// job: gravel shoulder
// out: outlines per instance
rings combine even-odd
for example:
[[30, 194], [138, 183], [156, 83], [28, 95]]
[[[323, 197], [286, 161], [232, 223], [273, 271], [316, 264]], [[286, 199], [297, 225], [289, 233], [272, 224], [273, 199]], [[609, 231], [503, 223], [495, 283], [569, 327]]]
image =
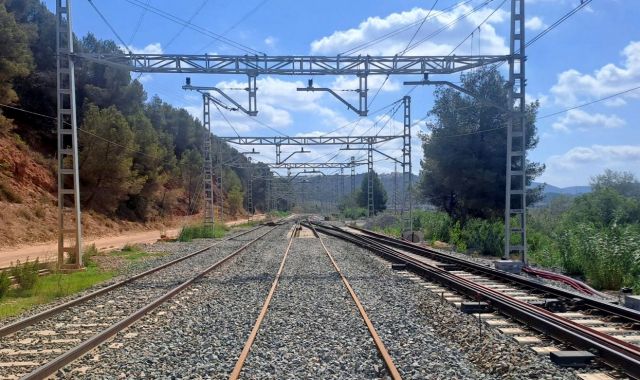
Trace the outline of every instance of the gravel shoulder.
[[548, 379], [578, 379], [573, 371], [556, 367], [545, 357], [540, 357], [493, 329], [483, 327], [483, 334], [479, 334], [478, 321], [474, 316], [462, 314], [451, 305], [443, 303], [436, 294], [430, 292], [414, 282], [404, 278], [390, 269], [390, 264], [367, 251], [335, 238], [322, 235], [325, 242], [361, 300], [402, 375], [404, 379], [521, 379], [525, 378]]
[[242, 372], [242, 379], [299, 379], [303, 378], [326, 379], [370, 379], [384, 377], [387, 373], [383, 361], [379, 357], [371, 337], [354, 303], [317, 239], [305, 238], [294, 240], [278, 287]]

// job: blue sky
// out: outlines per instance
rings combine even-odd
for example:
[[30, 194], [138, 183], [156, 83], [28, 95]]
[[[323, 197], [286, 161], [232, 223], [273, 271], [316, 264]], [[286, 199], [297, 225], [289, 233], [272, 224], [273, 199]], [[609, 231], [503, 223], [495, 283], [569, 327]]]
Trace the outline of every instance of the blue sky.
[[[270, 55], [304, 54], [335, 55], [389, 32], [424, 18], [435, 0], [349, 1], [250, 0], [233, 2], [214, 0], [162, 1], [150, 0], [93, 0], [133, 52], [178, 53], [245, 54], [241, 50], [221, 43], [143, 9], [131, 3], [148, 4], [241, 44]], [[640, 85], [640, 8], [637, 1], [596, 0], [527, 49], [527, 101], [541, 100], [540, 117]], [[630, 171], [640, 177], [640, 131], [637, 127], [639, 90], [616, 98], [538, 121], [540, 144], [529, 155], [530, 159], [545, 163], [548, 169], [539, 180], [559, 186], [583, 185], [606, 168]], [[309, 78], [263, 76], [258, 79], [258, 123], [236, 112], [222, 111], [241, 135], [270, 136], [275, 134], [264, 123], [286, 135], [305, 135], [326, 133], [340, 127], [334, 135], [346, 135], [383, 134], [401, 130], [402, 113], [392, 114], [393, 106], [361, 120], [328, 94], [295, 92], [295, 88], [304, 85]], [[406, 55], [446, 55], [463, 39], [473, 33], [457, 50], [455, 54], [504, 54], [508, 52], [509, 1], [496, 11], [502, 0], [494, 0], [473, 14], [412, 50]], [[176, 106], [184, 107], [197, 117], [201, 115], [201, 97], [180, 89], [186, 74], [156, 74], [140, 76], [150, 97], [155, 94]], [[527, 0], [527, 36], [531, 38], [577, 5], [580, 0]], [[418, 41], [486, 0], [438, 0], [432, 15], [413, 40]], [[117, 39], [86, 0], [73, 0], [73, 25], [75, 33], [82, 36], [90, 31], [100, 38]], [[229, 94], [246, 105], [246, 92], [233, 89], [246, 87], [246, 77], [201, 75], [192, 77], [193, 84], [229, 88]], [[420, 78], [394, 76], [387, 81], [369, 109], [375, 111], [399, 99], [410, 90], [402, 81]], [[403, 50], [416, 31], [415, 27], [361, 51], [373, 55], [393, 55]], [[311, 153], [291, 158], [297, 161], [346, 161], [353, 154], [360, 158], [364, 152], [338, 151], [333, 148], [311, 147]], [[433, 104], [432, 87], [418, 87], [411, 93], [413, 121], [423, 119]], [[318, 77], [314, 82], [337, 89], [356, 89], [355, 77]], [[214, 133], [223, 137], [236, 134], [216, 111], [212, 117]], [[254, 160], [275, 161], [274, 147], [260, 147]], [[414, 172], [418, 172], [422, 153], [418, 139], [413, 138]], [[376, 155], [375, 169], [381, 172], [393, 171], [393, 163]], [[370, 99], [383, 83], [384, 77], [369, 77]], [[389, 143], [380, 148], [393, 157], [400, 156], [397, 144]], [[416, 135], [425, 126], [422, 121], [412, 128]], [[493, 12], [493, 16], [478, 30], [477, 26]], [[53, 10], [56, 2], [45, 0], [46, 5]], [[340, 92], [351, 99], [354, 92]], [[283, 148], [283, 156], [294, 148]]]

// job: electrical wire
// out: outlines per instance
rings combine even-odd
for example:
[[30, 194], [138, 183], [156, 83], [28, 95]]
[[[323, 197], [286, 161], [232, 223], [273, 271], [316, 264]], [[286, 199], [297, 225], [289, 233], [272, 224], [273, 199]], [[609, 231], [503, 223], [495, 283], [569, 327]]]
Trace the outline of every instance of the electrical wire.
[[547, 118], [568, 112], [575, 109], [581, 108], [597, 103], [619, 96], [640, 89], [640, 85], [635, 87], [621, 91], [617, 93], [604, 97], [591, 101], [564, 109], [560, 111], [555, 112], [538, 117], [537, 116], [537, 120]]
[[203, 27], [196, 25], [153, 6], [146, 4], [139, 0], [124, 0], [133, 5], [148, 10], [148, 11], [173, 22], [186, 27], [192, 30], [202, 34], [208, 37], [253, 55], [264, 55], [264, 53], [240, 43], [234, 41], [228, 38], [213, 32]]
[[124, 48], [128, 50], [129, 54], [133, 54], [129, 48], [122, 38], [117, 32], [114, 27], [113, 27], [102, 13], [97, 7], [94, 3], [93, 0], [88, 0], [89, 3], [99, 16], [104, 22], [115, 36], [122, 45]]
[[[144, 18], [148, 10], [144, 9], [143, 9], [138, 19], [135, 27], [129, 39], [129, 41], [127, 45], [126, 46], [132, 45], [134, 39], [138, 32]], [[150, 0], [146, 0], [146, 5], [149, 5]]]
[[[169, 48], [169, 47], [183, 32], [186, 28], [186, 25], [191, 24], [194, 18], [199, 14], [206, 4], [207, 4], [208, 0], [203, 0], [199, 6], [191, 15], [187, 21], [186, 22], [188, 23], [181, 26], [181, 27], [164, 46], [165, 50]], [[148, 6], [148, 1], [147, 4]]]
[[486, 0], [476, 7], [472, 9], [466, 13], [458, 17], [435, 31], [424, 37], [406, 49], [406, 53], [414, 49], [425, 42], [433, 38], [438, 35], [444, 31], [449, 29], [454, 26], [460, 21], [475, 13], [489, 4], [496, 0]]
[[[419, 20], [414, 22], [390, 32], [386, 33], [381, 36], [356, 46], [339, 54], [340, 55], [345, 55], [352, 54], [361, 50], [379, 43], [383, 41], [396, 35], [406, 31], [419, 24], [423, 24], [423, 20]], [[467, 0], [443, 9], [438, 12], [429, 18], [434, 18], [454, 9], [472, 2], [473, 0]]]
[[503, 0], [502, 3], [495, 8], [478, 26], [473, 29], [473, 31], [458, 44], [452, 50], [447, 56], [451, 56], [460, 46], [470, 38], [472, 38], [475, 31], [482, 27], [495, 13], [503, 7], [507, 0]]
[[219, 113], [223, 118], [231, 129], [236, 133], [237, 137], [240, 137], [240, 135], [237, 130], [230, 122], [224, 113], [223, 113], [218, 105], [219, 104], [214, 103], [214, 105]]
[[549, 26], [542, 31], [537, 35], [525, 44], [525, 47], [528, 47], [537, 41], [549, 32], [556, 28], [559, 25], [573, 15], [588, 5], [593, 0], [581, 0], [580, 4]]

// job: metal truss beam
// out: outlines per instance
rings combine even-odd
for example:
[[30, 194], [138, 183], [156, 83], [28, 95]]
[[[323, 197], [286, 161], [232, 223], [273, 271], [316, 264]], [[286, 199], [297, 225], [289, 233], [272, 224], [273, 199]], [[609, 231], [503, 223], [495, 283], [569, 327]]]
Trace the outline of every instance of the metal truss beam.
[[393, 136], [320, 136], [298, 137], [285, 136], [267, 137], [218, 137], [219, 140], [229, 143], [240, 145], [330, 145], [374, 145], [397, 139], [403, 138], [403, 135], [397, 135]]
[[393, 75], [450, 74], [509, 60], [509, 56], [501, 55], [455, 56], [289, 56], [211, 55], [151, 54], [117, 54], [83, 53], [72, 53], [72, 57], [136, 72], [161, 73], [244, 74], [254, 78], [258, 75]]
[[294, 170], [295, 169], [341, 169], [350, 168], [353, 166], [366, 165], [366, 162], [338, 162], [316, 163], [312, 162], [302, 163], [284, 163], [280, 164], [274, 163], [268, 163], [266, 164], [269, 168]]

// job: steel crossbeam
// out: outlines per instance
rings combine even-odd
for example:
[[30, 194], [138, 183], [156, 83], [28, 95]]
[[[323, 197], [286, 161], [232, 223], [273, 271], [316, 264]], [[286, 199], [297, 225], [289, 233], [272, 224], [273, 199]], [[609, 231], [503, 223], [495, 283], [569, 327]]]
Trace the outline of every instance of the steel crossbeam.
[[377, 144], [404, 137], [401, 135], [393, 135], [391, 136], [312, 136], [302, 137], [286, 136], [264, 137], [217, 137], [222, 141], [239, 145], [326, 145], [360, 145]]
[[400, 75], [451, 74], [491, 64], [508, 61], [509, 55], [447, 56], [313, 56], [293, 55], [289, 56], [245, 55], [210, 55], [206, 54], [194, 55], [168, 54], [111, 54], [78, 52], [72, 54], [72, 58], [85, 60], [135, 72], [158, 73], [242, 74], [252, 77], [259, 75]]

